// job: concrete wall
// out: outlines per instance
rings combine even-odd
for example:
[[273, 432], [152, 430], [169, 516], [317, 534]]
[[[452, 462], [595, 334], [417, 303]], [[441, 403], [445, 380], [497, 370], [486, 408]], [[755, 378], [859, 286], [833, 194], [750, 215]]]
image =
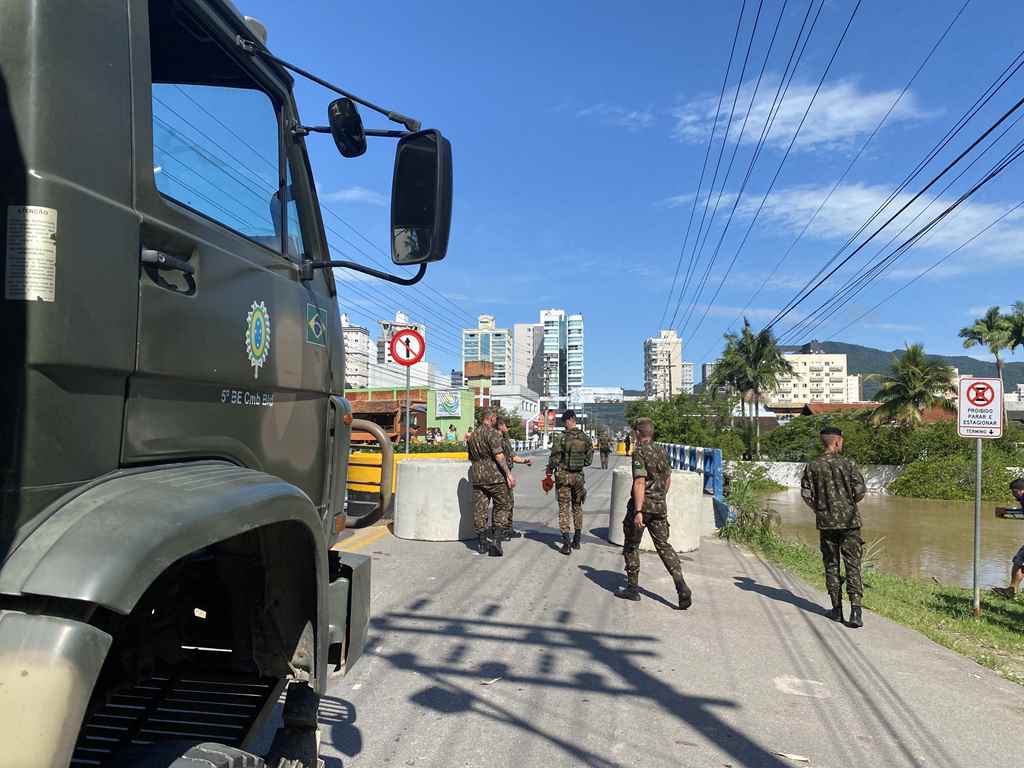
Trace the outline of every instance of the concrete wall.
[[393, 532], [397, 538], [427, 541], [452, 541], [468, 539], [474, 537], [472, 497], [472, 488], [468, 479], [469, 461], [454, 459], [418, 459], [410, 457], [397, 464], [397, 486], [395, 495]]
[[[770, 479], [788, 488], [799, 488], [803, 470], [806, 465], [802, 462], [743, 462], [765, 468]], [[864, 476], [867, 487], [869, 493], [885, 494], [889, 484], [899, 476], [903, 470], [903, 466], [891, 465], [864, 465], [859, 467]], [[734, 471], [735, 462], [727, 462], [726, 470], [729, 475]]]
[[[676, 551], [685, 552], [693, 551], [699, 548], [706, 513], [701, 474], [682, 471], [673, 471], [671, 485], [667, 499], [670, 530], [670, 543]], [[624, 539], [622, 524], [632, 485], [631, 468], [619, 466], [613, 471], [612, 486], [609, 513], [609, 542], [621, 546]], [[641, 551], [655, 551], [650, 535], [645, 533], [640, 546]]]

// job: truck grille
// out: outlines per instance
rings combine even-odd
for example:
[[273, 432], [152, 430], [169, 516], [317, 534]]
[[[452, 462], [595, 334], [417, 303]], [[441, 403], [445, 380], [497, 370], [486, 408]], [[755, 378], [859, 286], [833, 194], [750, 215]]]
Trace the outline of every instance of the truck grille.
[[194, 739], [239, 747], [275, 689], [275, 680], [257, 681], [206, 677], [193, 674], [167, 677], [155, 676], [141, 682], [132, 688], [112, 696], [92, 713], [83, 724], [70, 765], [75, 766], [104, 766], [125, 745]]

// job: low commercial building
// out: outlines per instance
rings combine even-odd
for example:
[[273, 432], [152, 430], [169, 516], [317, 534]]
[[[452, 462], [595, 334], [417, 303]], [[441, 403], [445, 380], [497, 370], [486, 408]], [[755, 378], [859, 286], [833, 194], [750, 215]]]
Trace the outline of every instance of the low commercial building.
[[524, 386], [513, 384], [508, 385], [493, 385], [490, 389], [490, 399], [491, 405], [498, 406], [522, 419], [527, 426], [528, 433], [531, 423], [536, 421], [540, 412], [540, 395]]

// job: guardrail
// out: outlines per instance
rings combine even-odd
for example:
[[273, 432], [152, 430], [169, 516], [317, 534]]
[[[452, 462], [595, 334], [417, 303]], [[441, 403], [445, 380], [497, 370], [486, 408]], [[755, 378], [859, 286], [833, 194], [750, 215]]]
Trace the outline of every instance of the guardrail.
[[712, 495], [720, 501], [724, 501], [724, 466], [721, 449], [691, 446], [668, 443], [655, 443], [666, 450], [673, 468], [703, 474], [703, 485], [705, 494]]
[[[346, 514], [350, 521], [348, 527], [359, 528], [367, 526], [379, 520], [390, 505], [394, 487], [394, 466], [393, 447], [387, 435], [379, 425], [369, 421], [356, 419], [352, 423], [353, 428], [370, 433], [377, 440], [379, 452], [350, 451], [347, 484]], [[362, 514], [353, 514], [354, 509], [369, 507], [369, 511]]]

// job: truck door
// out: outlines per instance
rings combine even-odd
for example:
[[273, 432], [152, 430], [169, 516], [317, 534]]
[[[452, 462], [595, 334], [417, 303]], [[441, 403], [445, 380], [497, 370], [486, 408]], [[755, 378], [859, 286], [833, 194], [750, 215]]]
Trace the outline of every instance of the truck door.
[[340, 354], [340, 339], [329, 339], [337, 315], [323, 275], [307, 286], [299, 280], [297, 265], [304, 254], [322, 259], [303, 145], [286, 130], [296, 117], [284, 76], [234, 50], [235, 31], [223, 20], [206, 14], [202, 3], [136, 0], [133, 16], [134, 184], [140, 223], [139, 317], [136, 366], [128, 387], [122, 461], [129, 463], [218, 456], [274, 474], [302, 488], [318, 505], [323, 502], [331, 382], [330, 353]]

